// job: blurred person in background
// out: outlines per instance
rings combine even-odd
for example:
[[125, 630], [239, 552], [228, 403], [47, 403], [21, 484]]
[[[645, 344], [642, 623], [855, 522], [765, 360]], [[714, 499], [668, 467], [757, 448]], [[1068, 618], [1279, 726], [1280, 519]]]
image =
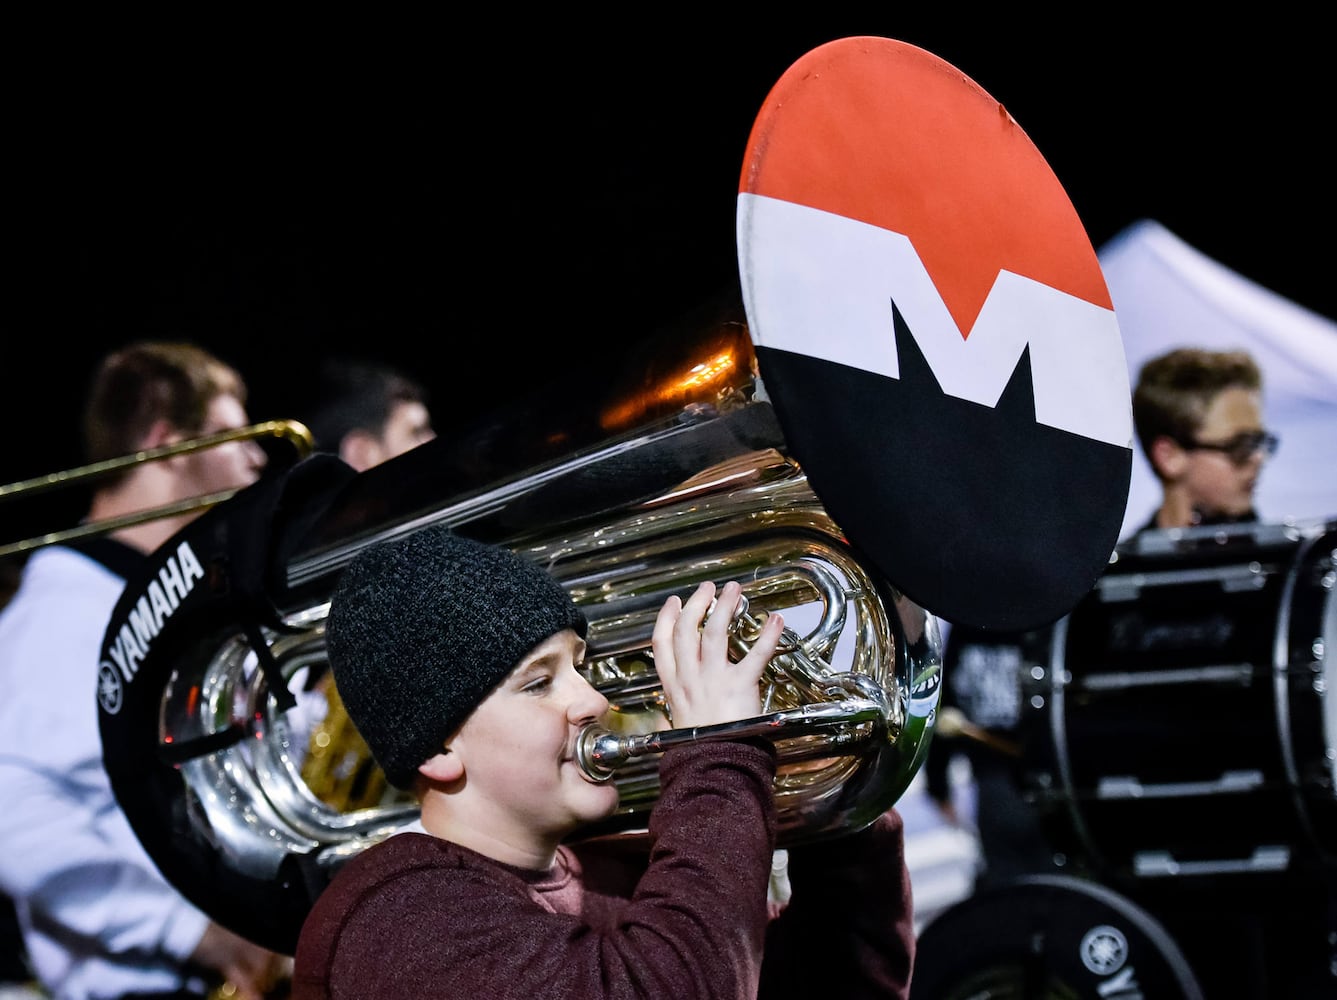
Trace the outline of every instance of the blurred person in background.
[[1267, 431], [1262, 421], [1262, 377], [1258, 365], [1247, 352], [1179, 348], [1145, 362], [1131, 398], [1137, 439], [1162, 488], [1162, 502], [1139, 531], [1257, 521], [1253, 498], [1264, 461], [1274, 453], [1279, 443], [1277, 436]]
[[341, 356], [323, 361], [317, 370], [306, 406], [299, 406], [298, 418], [311, 430], [318, 451], [334, 453], [360, 473], [435, 438], [425, 387], [391, 366]]
[[[27, 560], [17, 589], [0, 615], [0, 672], [6, 691], [0, 713], [0, 886], [14, 904], [29, 966], [44, 990], [59, 1000], [101, 1000], [157, 997], [200, 998], [227, 982], [236, 998], [261, 1000], [287, 979], [292, 963], [213, 922], [167, 883], [141, 844], [115, 798], [104, 766], [96, 697], [99, 663], [106, 625], [129, 577], [139, 572], [149, 554], [200, 513], [196, 510], [38, 548]], [[235, 369], [193, 343], [147, 342], [132, 343], [103, 357], [93, 376], [82, 416], [86, 461], [92, 463], [248, 426], [246, 385]], [[266, 463], [265, 451], [252, 441], [241, 440], [128, 467], [97, 481], [84, 522], [97, 522], [255, 483]]]

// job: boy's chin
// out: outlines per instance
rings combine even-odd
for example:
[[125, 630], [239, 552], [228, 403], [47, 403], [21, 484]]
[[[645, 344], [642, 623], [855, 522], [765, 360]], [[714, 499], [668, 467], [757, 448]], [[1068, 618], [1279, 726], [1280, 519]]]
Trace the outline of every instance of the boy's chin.
[[605, 819], [614, 814], [618, 806], [619, 796], [615, 785], [610, 783], [603, 785], [591, 785], [589, 797], [581, 802], [581, 815], [584, 822], [589, 823]]

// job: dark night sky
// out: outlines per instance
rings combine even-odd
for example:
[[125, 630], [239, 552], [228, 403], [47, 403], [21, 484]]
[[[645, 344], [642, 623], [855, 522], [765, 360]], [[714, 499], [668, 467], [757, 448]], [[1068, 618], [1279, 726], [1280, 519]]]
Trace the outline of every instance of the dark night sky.
[[357, 33], [337, 42], [295, 36], [264, 51], [223, 46], [206, 57], [186, 46], [88, 56], [54, 48], [12, 103], [7, 132], [10, 312], [4, 339], [6, 446], [0, 477], [6, 482], [77, 464], [76, 410], [93, 360], [113, 345], [143, 336], [195, 338], [241, 367], [253, 386], [252, 417], [280, 417], [310, 362], [321, 353], [355, 351], [406, 366], [430, 386], [438, 427], [445, 432], [479, 395], [505, 403], [567, 371], [578, 379], [600, 377], [604, 361], [736, 282], [733, 204], [749, 128], [771, 84], [807, 49], [845, 34], [881, 34], [917, 44], [955, 65], [1006, 106], [1055, 169], [1096, 247], [1139, 218], [1154, 218], [1220, 262], [1316, 311], [1334, 317], [1331, 59], [1315, 26], [1258, 23], [1167, 31], [1155, 23], [972, 22], [958, 12], [854, 18], [812, 14], [805, 23], [730, 28], [669, 21], [646, 8], [643, 23], [523, 29], [498, 16], [499, 28]]

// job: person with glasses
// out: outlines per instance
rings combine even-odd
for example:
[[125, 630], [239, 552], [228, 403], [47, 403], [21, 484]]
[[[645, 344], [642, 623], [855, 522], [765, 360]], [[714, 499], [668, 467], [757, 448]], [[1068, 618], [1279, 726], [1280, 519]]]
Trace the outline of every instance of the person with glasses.
[[1147, 361], [1141, 369], [1132, 397], [1133, 420], [1140, 445], [1162, 488], [1162, 503], [1138, 531], [1257, 521], [1254, 496], [1263, 463], [1278, 448], [1278, 436], [1267, 431], [1262, 422], [1262, 375], [1256, 362], [1247, 352], [1179, 348]]

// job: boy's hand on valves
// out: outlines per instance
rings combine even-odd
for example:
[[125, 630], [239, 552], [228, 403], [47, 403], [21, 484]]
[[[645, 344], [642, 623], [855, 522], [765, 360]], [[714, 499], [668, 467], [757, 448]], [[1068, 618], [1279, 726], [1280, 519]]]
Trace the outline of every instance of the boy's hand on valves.
[[741, 585], [729, 580], [717, 593], [714, 582], [703, 582], [684, 604], [675, 594], [666, 601], [657, 618], [652, 638], [656, 667], [672, 712], [672, 723], [675, 728], [691, 728], [757, 717], [761, 712], [760, 678], [768, 661], [774, 656], [784, 625], [781, 614], [769, 614], [760, 633], [745, 656], [737, 662], [729, 661], [729, 628], [742, 599]]

